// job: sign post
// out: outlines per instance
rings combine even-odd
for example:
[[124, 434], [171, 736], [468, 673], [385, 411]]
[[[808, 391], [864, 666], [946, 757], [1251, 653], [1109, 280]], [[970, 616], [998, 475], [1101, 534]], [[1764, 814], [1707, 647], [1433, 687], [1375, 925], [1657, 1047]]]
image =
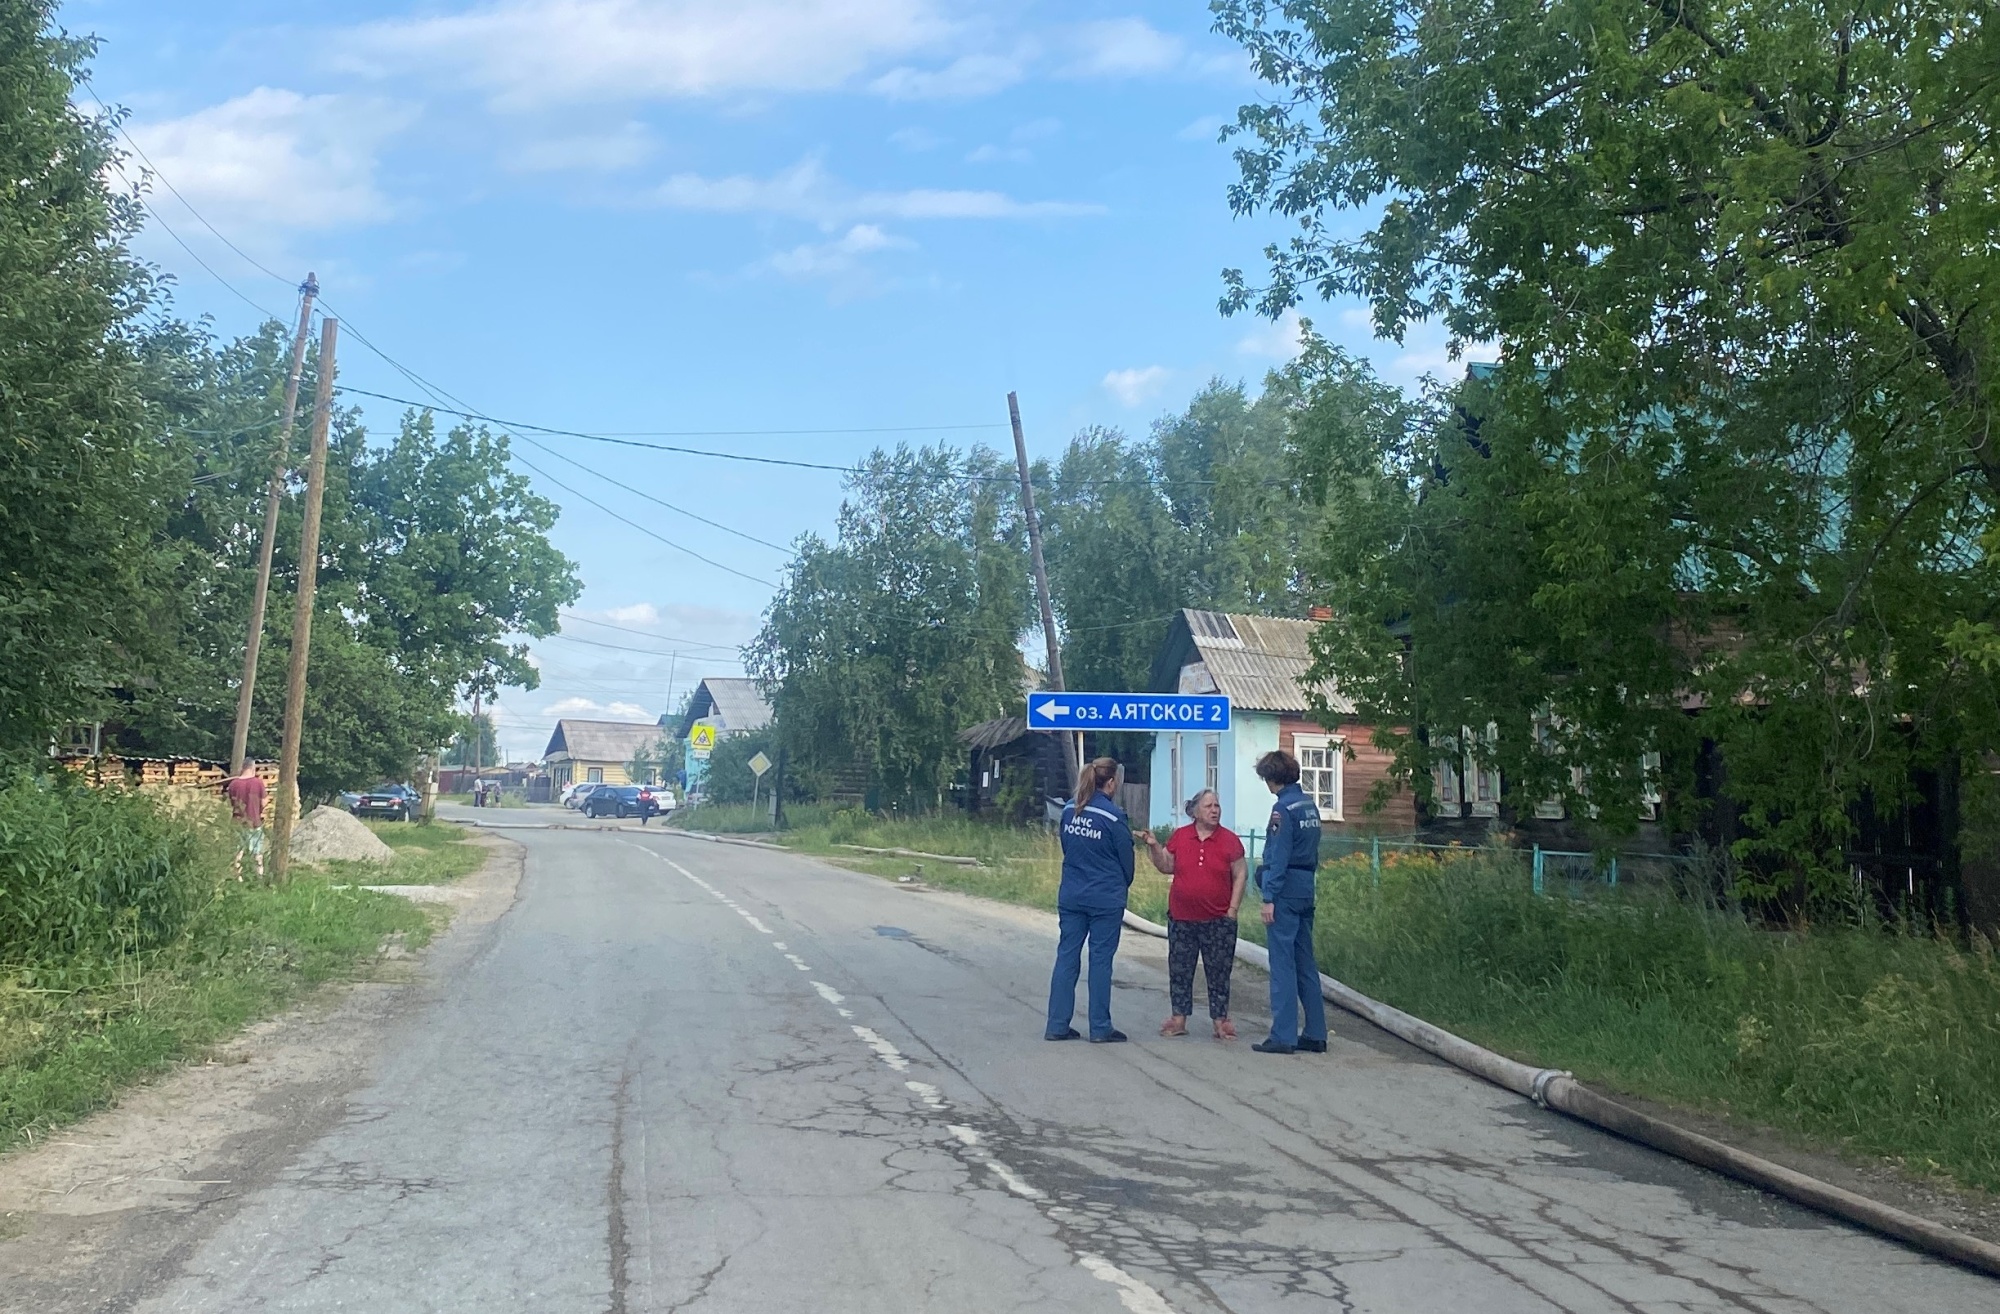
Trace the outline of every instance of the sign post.
[[772, 764], [769, 758], [760, 750], [749, 760], [748, 765], [753, 773], [753, 816], [756, 811], [762, 776], [769, 771]]
[[1029, 696], [1026, 722], [1029, 729], [1159, 732], [1218, 732], [1230, 730], [1230, 699], [1225, 695], [1059, 692], [1043, 692]]

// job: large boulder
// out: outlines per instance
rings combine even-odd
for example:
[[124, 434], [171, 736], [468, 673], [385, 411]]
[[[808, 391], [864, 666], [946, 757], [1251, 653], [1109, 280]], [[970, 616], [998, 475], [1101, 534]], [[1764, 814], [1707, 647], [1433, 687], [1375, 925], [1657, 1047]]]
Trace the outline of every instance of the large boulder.
[[310, 812], [295, 828], [291, 840], [291, 855], [294, 862], [317, 864], [333, 860], [361, 861], [386, 864], [394, 860], [395, 852], [359, 820], [342, 809], [323, 805]]

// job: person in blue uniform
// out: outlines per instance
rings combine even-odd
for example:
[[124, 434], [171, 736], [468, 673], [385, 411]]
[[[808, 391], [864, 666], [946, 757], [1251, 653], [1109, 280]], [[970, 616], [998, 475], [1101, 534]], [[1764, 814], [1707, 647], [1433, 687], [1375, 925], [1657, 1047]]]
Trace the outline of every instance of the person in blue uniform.
[[1263, 755], [1254, 770], [1276, 796], [1257, 878], [1267, 933], [1272, 1024], [1269, 1037], [1251, 1047], [1261, 1053], [1326, 1052], [1328, 1030], [1314, 951], [1315, 883], [1319, 855], [1320, 821], [1317, 803], [1300, 788], [1300, 766], [1292, 755], [1281, 750]]
[[1103, 756], [1083, 766], [1073, 800], [1063, 810], [1059, 834], [1063, 855], [1058, 899], [1059, 939], [1051, 984], [1045, 1038], [1054, 1042], [1080, 1038], [1073, 1026], [1076, 991], [1085, 944], [1089, 950], [1088, 987], [1089, 1040], [1094, 1043], [1125, 1042], [1128, 1037], [1113, 1026], [1110, 1007], [1113, 959], [1122, 933], [1122, 921], [1134, 872], [1134, 844], [1128, 820], [1114, 797], [1122, 771], [1117, 761]]

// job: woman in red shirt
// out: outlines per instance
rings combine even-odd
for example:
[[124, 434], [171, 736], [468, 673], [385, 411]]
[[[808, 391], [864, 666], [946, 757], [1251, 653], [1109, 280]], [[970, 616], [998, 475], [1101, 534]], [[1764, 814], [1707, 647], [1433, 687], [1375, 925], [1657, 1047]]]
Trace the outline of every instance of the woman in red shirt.
[[1193, 978], [1197, 958], [1202, 962], [1207, 982], [1209, 1010], [1216, 1038], [1227, 1040], [1237, 1037], [1229, 1016], [1229, 988], [1235, 953], [1238, 910], [1246, 888], [1247, 868], [1244, 846], [1238, 837], [1221, 826], [1221, 806], [1215, 790], [1203, 789], [1185, 805], [1192, 823], [1177, 829], [1164, 846], [1149, 830], [1144, 833], [1150, 859], [1157, 870], [1173, 877], [1169, 893], [1169, 965], [1171, 1018], [1160, 1028], [1162, 1036], [1185, 1036], [1193, 1001]]

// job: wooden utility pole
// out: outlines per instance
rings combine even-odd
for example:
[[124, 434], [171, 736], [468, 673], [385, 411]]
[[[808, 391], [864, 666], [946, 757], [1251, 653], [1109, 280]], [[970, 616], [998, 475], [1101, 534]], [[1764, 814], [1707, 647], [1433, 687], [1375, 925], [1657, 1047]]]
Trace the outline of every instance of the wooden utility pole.
[[322, 324], [315, 405], [311, 432], [306, 499], [304, 507], [288, 679], [284, 712], [272, 872], [279, 882], [288, 876], [290, 838], [296, 819], [298, 768], [316, 583], [337, 338], [337, 320], [327, 317]]
[[471, 767], [476, 782], [482, 764], [483, 746], [483, 730], [480, 722], [481, 710], [481, 692], [475, 688], [472, 701]]
[[241, 681], [231, 749], [230, 775], [240, 775], [247, 757], [247, 742], [272, 566], [276, 532], [289, 460], [289, 448], [293, 430], [313, 305], [318, 289], [315, 275], [310, 271], [299, 289], [302, 299], [283, 400], [280, 436], [267, 495]]
[[[1023, 509], [1029, 536], [1032, 560], [1046, 645], [1047, 671], [1052, 691], [1063, 692], [1065, 688], [1052, 603], [1017, 396], [1015, 392], [1010, 391], [1007, 398], [1022, 495]], [[1065, 783], [1073, 786], [1082, 769], [1082, 742], [1080, 732], [1067, 737], [1070, 745], [1066, 752], [1070, 767], [1070, 780]]]

